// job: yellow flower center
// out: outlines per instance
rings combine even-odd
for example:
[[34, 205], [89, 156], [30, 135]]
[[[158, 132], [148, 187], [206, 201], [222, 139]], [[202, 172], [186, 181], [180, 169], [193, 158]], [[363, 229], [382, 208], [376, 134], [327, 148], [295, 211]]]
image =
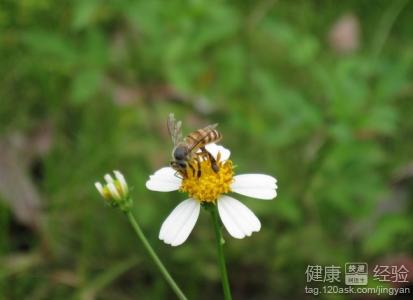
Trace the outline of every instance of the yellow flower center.
[[[199, 201], [202, 203], [216, 203], [216, 201], [220, 195], [231, 191], [230, 186], [233, 181], [233, 163], [229, 160], [223, 162], [221, 161], [216, 161], [219, 168], [218, 172], [216, 172], [212, 169], [210, 160], [202, 160], [198, 166], [198, 162], [194, 161], [190, 163], [193, 168], [187, 166], [187, 176], [184, 177], [179, 191], [188, 193], [190, 197]], [[198, 177], [199, 174], [198, 170], [200, 170], [200, 176]]]

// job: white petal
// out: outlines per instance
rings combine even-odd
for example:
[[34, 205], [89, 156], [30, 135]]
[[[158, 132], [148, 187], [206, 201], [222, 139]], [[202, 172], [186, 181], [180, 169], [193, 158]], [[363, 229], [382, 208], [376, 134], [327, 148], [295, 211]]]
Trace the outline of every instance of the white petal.
[[221, 155], [221, 161], [224, 161], [229, 159], [230, 155], [230, 150], [229, 150], [222, 146], [213, 143], [205, 146], [206, 150], [211, 153], [214, 158], [218, 158], [217, 157], [219, 151]]
[[104, 177], [104, 178], [108, 184], [111, 183], [115, 182], [114, 181], [113, 178], [109, 175], [111, 174], [106, 174]]
[[146, 187], [150, 190], [162, 192], [168, 192], [178, 190], [181, 184], [182, 179], [176, 176], [176, 171], [170, 167], [164, 167], [155, 172], [146, 183]]
[[200, 203], [195, 200], [190, 198], [184, 201], [177, 206], [170, 214], [163, 223], [160, 230], [159, 237], [162, 240], [166, 243], [172, 246], [177, 246], [183, 243], [188, 237], [195, 225], [199, 215], [200, 209]]
[[122, 173], [116, 170], [114, 172], [116, 178], [120, 184], [122, 192], [126, 195], [128, 192], [128, 187], [125, 179]]
[[268, 175], [260, 174], [244, 174], [234, 176], [234, 181], [231, 186], [232, 191], [243, 195], [259, 199], [270, 200], [276, 197], [277, 193], [276, 191], [277, 187], [276, 180], [274, 177]]
[[252, 232], [258, 232], [261, 227], [261, 223], [251, 210], [239, 201], [235, 199], [228, 196], [222, 196], [217, 202], [219, 214], [222, 221], [229, 234], [235, 238], [241, 239], [252, 234]]
[[103, 196], [104, 198], [104, 193], [102, 184], [99, 182], [95, 182], [95, 186], [97, 190], [98, 190], [102, 197]]
[[121, 198], [120, 194], [119, 193], [114, 184], [115, 183], [109, 183], [107, 186], [110, 192], [111, 196], [115, 199], [120, 200]]

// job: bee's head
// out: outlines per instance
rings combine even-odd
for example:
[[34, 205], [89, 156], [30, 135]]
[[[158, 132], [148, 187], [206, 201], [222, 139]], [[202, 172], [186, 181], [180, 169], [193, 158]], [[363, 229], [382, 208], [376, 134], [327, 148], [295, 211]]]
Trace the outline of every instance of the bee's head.
[[174, 169], [178, 171], [185, 172], [186, 168], [187, 165], [186, 165], [185, 161], [171, 161], [170, 164], [170, 166]]
[[179, 145], [174, 149], [173, 153], [173, 157], [175, 160], [175, 161], [183, 163], [185, 161], [188, 154], [188, 150], [186, 146], [184, 145]]

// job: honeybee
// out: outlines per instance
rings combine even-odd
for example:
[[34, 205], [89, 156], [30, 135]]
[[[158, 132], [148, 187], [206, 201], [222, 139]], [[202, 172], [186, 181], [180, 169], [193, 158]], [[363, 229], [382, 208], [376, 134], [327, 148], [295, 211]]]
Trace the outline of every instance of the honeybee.
[[[215, 128], [216, 128], [218, 124], [213, 124], [192, 132], [184, 138], [182, 138], [181, 121], [176, 121], [173, 113], [170, 113], [167, 124], [169, 134], [170, 134], [174, 147], [172, 153], [172, 157], [173, 159], [170, 164], [173, 169], [174, 169], [183, 176], [187, 176], [187, 165], [195, 172], [194, 167], [187, 162], [194, 160], [198, 162], [198, 168], [197, 175], [200, 176], [200, 157], [206, 157], [210, 160], [212, 169], [216, 172], [218, 172], [219, 168], [215, 159], [205, 148], [206, 145], [221, 140], [222, 136]], [[199, 153], [198, 150], [202, 150]]]

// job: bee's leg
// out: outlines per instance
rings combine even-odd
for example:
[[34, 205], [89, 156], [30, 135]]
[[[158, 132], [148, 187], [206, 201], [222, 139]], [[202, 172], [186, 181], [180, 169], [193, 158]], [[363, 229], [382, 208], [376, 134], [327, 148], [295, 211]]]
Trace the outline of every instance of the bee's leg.
[[[170, 161], [170, 166], [176, 171], [174, 175], [176, 177], [182, 179], [186, 177], [187, 177], [187, 170], [185, 169], [180, 168], [176, 163], [177, 162], [172, 161], [171, 163]], [[181, 176], [178, 176], [179, 175]]]
[[193, 163], [188, 162], [188, 164], [192, 171], [193, 176], [195, 176], [195, 171], [196, 173], [195, 167], [191, 164]]
[[[193, 160], [197, 161], [196, 162], [196, 166], [197, 168], [196, 172], [198, 179], [201, 175], [201, 162], [200, 158], [205, 155], [203, 154], [205, 153], [201, 152], [199, 153], [194, 153], [192, 161]], [[194, 175], [195, 173], [195, 168], [193, 165], [192, 167], [194, 171]]]
[[178, 171], [176, 171], [174, 175], [176, 177], [180, 179], [183, 179], [183, 175]]
[[208, 156], [209, 159], [211, 163], [211, 166], [214, 172], [217, 173], [219, 171], [219, 167], [218, 167], [216, 159], [213, 157], [211, 153], [207, 151], [205, 147], [200, 147], [201, 151]]
[[198, 170], [197, 171], [197, 177], [199, 178], [201, 175], [201, 162], [199, 156], [196, 156], [197, 166]]

